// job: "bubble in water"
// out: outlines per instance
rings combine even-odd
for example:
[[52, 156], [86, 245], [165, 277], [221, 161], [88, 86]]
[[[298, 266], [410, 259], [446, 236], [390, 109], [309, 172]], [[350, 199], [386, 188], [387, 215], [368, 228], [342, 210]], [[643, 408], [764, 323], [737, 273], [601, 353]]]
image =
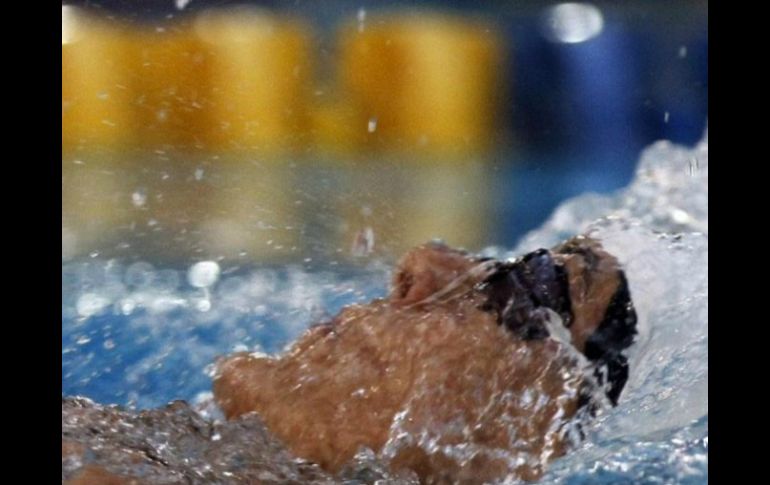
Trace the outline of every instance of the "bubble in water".
[[206, 288], [212, 286], [218, 279], [220, 272], [220, 268], [217, 262], [213, 261], [202, 261], [193, 265], [188, 272], [188, 280], [191, 285], [198, 288]]
[[152, 284], [155, 278], [155, 274], [154, 267], [150, 264], [146, 262], [137, 262], [127, 268], [124, 278], [126, 285], [137, 288], [141, 288], [149, 286]]
[[176, 270], [161, 270], [155, 274], [155, 280], [153, 286], [157, 288], [160, 291], [173, 292], [179, 287], [180, 281], [180, 276]]

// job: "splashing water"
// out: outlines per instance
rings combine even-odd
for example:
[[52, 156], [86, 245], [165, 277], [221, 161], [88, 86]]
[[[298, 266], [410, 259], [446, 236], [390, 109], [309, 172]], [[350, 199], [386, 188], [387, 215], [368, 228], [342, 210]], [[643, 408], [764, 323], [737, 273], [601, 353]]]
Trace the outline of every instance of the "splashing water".
[[[639, 318], [639, 336], [631, 351], [631, 375], [617, 407], [604, 412], [587, 429], [588, 439], [576, 450], [552, 464], [540, 482], [552, 484], [615, 483], [707, 483], [708, 471], [708, 135], [692, 150], [661, 141], [644, 151], [634, 180], [628, 188], [610, 196], [587, 194], [563, 203], [540, 229], [527, 235], [514, 250], [490, 247], [483, 254], [505, 259], [542, 247], [549, 247], [574, 234], [589, 232], [623, 263]], [[273, 353], [282, 349], [312, 323], [337, 312], [344, 305], [384, 295], [389, 269], [375, 261], [365, 268], [314, 273], [298, 267], [227, 270], [210, 261], [198, 263], [187, 270], [157, 269], [144, 262], [126, 267], [116, 261], [91, 260], [65, 263], [62, 269], [62, 381], [64, 394], [84, 394], [98, 401], [134, 405], [141, 408], [155, 407], [177, 398], [210, 403], [211, 365], [217, 356], [238, 350]]]
[[708, 132], [693, 150], [659, 141], [643, 153], [634, 181], [628, 188], [612, 196], [584, 195], [563, 203], [542, 228], [527, 235], [513, 252], [490, 247], [485, 253], [499, 257], [509, 257], [540, 247], [548, 247], [573, 234], [587, 232], [601, 240], [605, 248], [624, 265], [639, 318], [639, 336], [631, 351], [631, 374], [618, 407], [606, 413], [593, 423], [586, 443], [579, 449], [554, 463], [541, 483], [707, 483], [708, 476]]

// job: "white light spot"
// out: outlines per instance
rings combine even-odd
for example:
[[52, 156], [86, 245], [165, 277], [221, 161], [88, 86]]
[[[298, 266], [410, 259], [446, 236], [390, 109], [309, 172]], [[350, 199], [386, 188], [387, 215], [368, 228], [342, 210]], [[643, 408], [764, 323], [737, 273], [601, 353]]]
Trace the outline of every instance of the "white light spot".
[[686, 46], [681, 46], [678, 51], [678, 57], [681, 58], [685, 58], [687, 55], [688, 51]]
[[190, 0], [175, 0], [175, 6], [178, 10], [182, 10], [192, 1]]
[[105, 297], [104, 296], [92, 293], [85, 293], [78, 298], [76, 305], [76, 310], [79, 315], [83, 317], [89, 317], [98, 314], [110, 304], [110, 300]]
[[367, 129], [369, 133], [374, 133], [372, 132], [376, 131], [377, 125], [377, 118], [373, 117], [374, 118], [370, 118], [368, 122]]
[[363, 32], [365, 28], [366, 12], [365, 8], [361, 7], [358, 11], [357, 13], [358, 27], [358, 31], [359, 33]]
[[131, 197], [133, 205], [138, 208], [144, 206], [146, 202], [147, 198], [146, 193], [142, 190], [138, 190], [133, 192]]
[[70, 5], [62, 5], [62, 45], [73, 43], [78, 38], [79, 23], [78, 21], [79, 9]]
[[249, 350], [247, 346], [246, 345], [242, 343], [239, 343], [233, 346], [233, 352], [246, 352]]
[[604, 25], [603, 15], [597, 7], [588, 3], [562, 3], [546, 9], [544, 25], [545, 34], [548, 39], [554, 42], [567, 43], [580, 43], [591, 39], [597, 36], [602, 32]]
[[120, 306], [122, 314], [127, 316], [131, 314], [134, 310], [136, 307], [136, 302], [132, 299], [127, 299], [122, 302]]
[[664, 114], [664, 123], [668, 123], [670, 116], [668, 111], [667, 110]]
[[673, 209], [670, 214], [672, 219], [675, 223], [682, 224], [686, 224], [691, 220], [690, 216], [687, 212], [680, 209]]
[[188, 276], [188, 280], [191, 285], [198, 288], [206, 288], [212, 286], [218, 279], [220, 272], [220, 266], [214, 261], [203, 261], [195, 264], [189, 269]]
[[195, 180], [199, 181], [203, 179], [204, 174], [204, 170], [201, 168], [197, 168], [194, 173]]
[[204, 298], [197, 301], [196, 300], [195, 307], [196, 309], [201, 312], [208, 312], [211, 308], [211, 301], [208, 299]]

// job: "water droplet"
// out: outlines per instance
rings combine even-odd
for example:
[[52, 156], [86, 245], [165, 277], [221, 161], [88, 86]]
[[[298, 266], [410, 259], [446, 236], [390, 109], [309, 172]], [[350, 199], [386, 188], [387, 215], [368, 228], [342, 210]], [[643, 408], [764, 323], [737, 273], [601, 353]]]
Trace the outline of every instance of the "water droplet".
[[688, 167], [689, 169], [689, 176], [693, 176], [696, 171], [697, 171], [699, 167], [699, 163], [697, 157], [691, 157], [689, 161]]
[[688, 223], [691, 219], [690, 215], [687, 212], [680, 209], [672, 209], [670, 214], [673, 221], [679, 224], [684, 224]]
[[138, 208], [144, 206], [147, 200], [147, 196], [144, 190], [139, 189], [133, 192], [131, 197], [133, 205]]
[[197, 301], [196, 300], [195, 307], [196, 309], [201, 312], [208, 312], [211, 308], [211, 301], [208, 299], [204, 298]]
[[358, 27], [358, 33], [363, 32], [365, 28], [366, 12], [365, 7], [360, 7], [357, 13]]
[[136, 302], [132, 299], [127, 299], [122, 302], [120, 306], [121, 312], [122, 314], [127, 316], [131, 314], [134, 310], [136, 306]]
[[358, 232], [354, 240], [351, 252], [355, 257], [362, 257], [371, 254], [374, 249], [374, 233], [372, 227], [366, 227], [366, 228]]
[[198, 288], [206, 288], [214, 284], [218, 279], [220, 272], [220, 266], [214, 261], [202, 261], [193, 265], [188, 272], [188, 280], [191, 285]]

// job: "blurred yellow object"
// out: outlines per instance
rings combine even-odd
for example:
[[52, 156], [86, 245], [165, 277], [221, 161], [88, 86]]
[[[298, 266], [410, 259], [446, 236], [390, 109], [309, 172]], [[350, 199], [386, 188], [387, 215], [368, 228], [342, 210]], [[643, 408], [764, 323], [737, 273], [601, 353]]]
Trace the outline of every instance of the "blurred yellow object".
[[210, 103], [208, 108], [210, 117], [207, 135], [211, 150], [242, 151], [273, 156], [285, 155], [301, 149], [307, 142], [307, 94], [311, 88], [311, 80], [308, 29], [297, 21], [281, 18], [267, 11], [249, 7], [229, 9], [204, 11], [195, 21], [195, 30], [208, 60], [209, 92]]
[[337, 162], [349, 159], [359, 153], [366, 141], [368, 121], [361, 114], [350, 102], [338, 98], [331, 101], [318, 101], [314, 104], [311, 114], [311, 129], [314, 153], [326, 158], [330, 158]]
[[129, 83], [130, 63], [125, 62], [130, 56], [130, 42], [122, 25], [98, 19], [73, 6], [62, 6], [62, 151], [69, 154], [75, 150], [94, 147], [119, 148], [131, 143], [134, 127], [134, 120], [130, 102], [132, 95]]
[[170, 146], [181, 151], [205, 147], [205, 131], [207, 127], [208, 91], [208, 67], [206, 56], [195, 35], [190, 30], [187, 22], [180, 22], [164, 27], [143, 27], [133, 29], [131, 35], [134, 67], [131, 78], [134, 89], [132, 103], [138, 121], [136, 145], [146, 147]]
[[370, 122], [368, 133], [371, 148], [441, 156], [466, 156], [490, 148], [496, 129], [495, 99], [499, 92], [503, 54], [503, 42], [489, 25], [462, 18], [423, 12], [415, 15], [401, 14], [352, 23], [342, 31], [339, 43], [340, 59], [340, 77], [344, 89]]

